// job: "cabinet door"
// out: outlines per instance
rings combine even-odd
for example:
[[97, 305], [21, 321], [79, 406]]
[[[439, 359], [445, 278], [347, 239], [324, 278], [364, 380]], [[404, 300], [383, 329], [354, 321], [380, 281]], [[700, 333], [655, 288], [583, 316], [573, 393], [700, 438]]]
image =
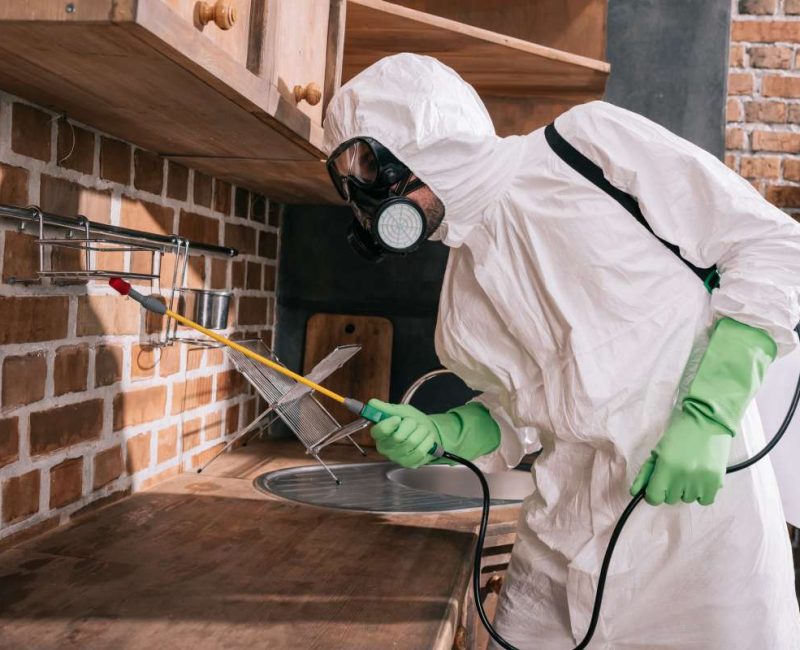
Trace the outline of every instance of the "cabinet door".
[[[328, 24], [330, 9], [330, 0], [269, 0], [267, 15], [267, 36], [265, 40], [266, 57], [264, 72], [287, 100], [294, 104], [316, 124], [320, 124], [322, 119], [323, 99], [321, 95], [325, 88], [326, 56], [328, 41]], [[308, 99], [295, 100], [295, 87], [299, 87], [302, 93], [308, 91]], [[317, 97], [313, 88], [308, 87], [313, 83], [320, 93]]]
[[265, 0], [163, 0], [167, 6], [190, 23], [207, 38], [243, 66], [247, 66], [249, 57], [252, 58], [251, 47], [251, 12], [257, 12]]

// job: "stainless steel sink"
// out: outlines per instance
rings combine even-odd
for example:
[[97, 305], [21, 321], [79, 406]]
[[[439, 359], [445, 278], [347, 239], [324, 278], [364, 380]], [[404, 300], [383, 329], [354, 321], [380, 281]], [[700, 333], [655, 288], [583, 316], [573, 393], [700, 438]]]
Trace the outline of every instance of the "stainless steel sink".
[[[338, 486], [321, 466], [294, 467], [266, 473], [255, 478], [254, 484], [260, 490], [291, 501], [328, 508], [359, 511], [398, 513], [425, 513], [479, 508], [483, 503], [478, 479], [465, 468], [445, 466], [427, 466], [416, 470], [404, 469], [390, 462], [335, 465], [335, 472], [342, 482]], [[496, 474], [487, 475], [493, 507], [517, 504], [534, 490], [530, 471], [512, 470]]]
[[[481, 486], [473, 473], [467, 467], [440, 465], [429, 465], [414, 469], [396, 468], [387, 473], [388, 479], [410, 488], [468, 498], [482, 498]], [[485, 475], [492, 499], [520, 501], [530, 495], [534, 487], [532, 475], [529, 471], [517, 470], [510, 470], [502, 472]]]

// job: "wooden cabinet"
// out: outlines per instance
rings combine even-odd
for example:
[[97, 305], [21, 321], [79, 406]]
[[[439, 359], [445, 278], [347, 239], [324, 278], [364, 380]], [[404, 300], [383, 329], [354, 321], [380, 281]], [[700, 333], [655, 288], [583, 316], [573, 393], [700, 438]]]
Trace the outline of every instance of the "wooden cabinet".
[[454, 68], [475, 87], [488, 106], [500, 134], [529, 132], [574, 104], [602, 96], [609, 65], [603, 62], [606, 0], [511, 0], [500, 8], [491, 0], [106, 0], [0, 0], [0, 88], [47, 107], [127, 141], [284, 202], [327, 203], [338, 202], [322, 163], [322, 118], [326, 104], [341, 84], [383, 56], [404, 51], [430, 54]]

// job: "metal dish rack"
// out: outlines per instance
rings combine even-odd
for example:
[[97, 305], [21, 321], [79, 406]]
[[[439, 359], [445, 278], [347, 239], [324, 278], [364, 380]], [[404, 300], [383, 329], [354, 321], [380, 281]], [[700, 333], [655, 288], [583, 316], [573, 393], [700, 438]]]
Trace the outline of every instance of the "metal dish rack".
[[[258, 428], [262, 430], [280, 418], [304, 446], [308, 454], [315, 458], [337, 484], [341, 481], [320, 457], [321, 450], [333, 442], [347, 438], [362, 455], [367, 455], [351, 436], [368, 425], [368, 421], [361, 418], [342, 427], [317, 399], [309, 388], [248, 357], [237, 350], [228, 348], [227, 352], [235, 367], [255, 389], [267, 405], [265, 410], [235, 436], [197, 472], [200, 472], [237, 441]], [[337, 346], [305, 376], [316, 383], [320, 383], [342, 366], [361, 349], [360, 345]], [[279, 363], [279, 359], [260, 339], [240, 341], [245, 348]]]
[[[237, 250], [226, 247], [197, 243], [175, 235], [161, 235], [93, 222], [83, 216], [68, 217], [44, 213], [37, 205], [24, 208], [0, 204], [0, 215], [20, 221], [19, 230], [25, 231], [30, 223], [36, 227], [38, 236], [36, 240], [39, 249], [37, 278], [19, 278], [11, 281], [21, 284], [34, 282], [41, 278], [48, 278], [52, 283], [60, 284], [121, 276], [134, 280], [149, 282], [151, 294], [163, 295], [169, 309], [179, 311], [181, 291], [185, 289], [190, 251], [233, 257], [239, 254]], [[148, 345], [162, 347], [181, 339], [177, 335], [177, 322], [168, 317], [158, 331], [145, 335]], [[78, 252], [70, 261], [78, 264], [80, 268], [53, 268], [54, 252], [59, 249]], [[98, 268], [99, 257], [113, 253], [122, 254], [121, 269]], [[131, 270], [136, 254], [149, 254], [149, 272]], [[162, 262], [166, 256], [173, 256], [174, 262], [170, 282], [162, 283]], [[47, 236], [46, 229], [60, 231], [59, 236]], [[197, 345], [197, 339], [186, 340]]]

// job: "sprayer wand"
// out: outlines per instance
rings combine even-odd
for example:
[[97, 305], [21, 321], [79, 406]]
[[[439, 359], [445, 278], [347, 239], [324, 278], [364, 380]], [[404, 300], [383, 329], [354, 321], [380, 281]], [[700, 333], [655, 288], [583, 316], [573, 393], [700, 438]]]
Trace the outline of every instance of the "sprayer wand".
[[[141, 294], [122, 278], [116, 277], [109, 279], [109, 285], [121, 294], [129, 297], [139, 303], [147, 310], [155, 314], [168, 316], [184, 326], [191, 328], [240, 353], [342, 404], [350, 411], [372, 422], [376, 423], [391, 416], [382, 411], [351, 397], [346, 397], [328, 389], [249, 349], [170, 310], [157, 296]], [[428, 453], [437, 457], [441, 456], [444, 450], [436, 446]]]

